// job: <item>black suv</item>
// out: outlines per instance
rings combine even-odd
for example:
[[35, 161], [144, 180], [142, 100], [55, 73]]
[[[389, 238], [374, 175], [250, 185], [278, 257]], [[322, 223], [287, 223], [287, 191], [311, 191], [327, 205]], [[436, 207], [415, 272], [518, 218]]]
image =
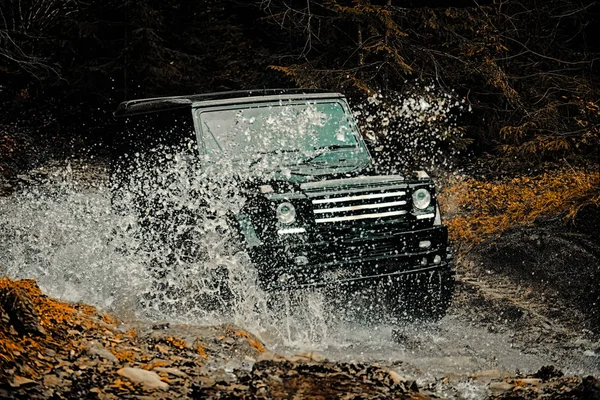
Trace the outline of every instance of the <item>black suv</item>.
[[447, 228], [442, 223], [433, 182], [425, 171], [403, 174], [379, 174], [343, 95], [324, 91], [292, 89], [231, 92], [134, 100], [121, 103], [115, 115], [125, 121], [125, 131], [115, 139], [115, 148], [119, 153], [150, 152], [156, 147], [193, 140], [194, 146], [183, 146], [201, 161], [198, 165], [216, 165], [226, 161], [235, 168], [246, 169], [250, 178], [238, 184], [246, 198], [243, 208], [231, 218], [246, 251], [258, 272], [259, 280], [265, 291], [325, 286], [353, 288], [368, 285], [381, 286], [392, 314], [436, 318], [443, 316], [450, 302], [454, 283], [454, 274], [448, 242]]

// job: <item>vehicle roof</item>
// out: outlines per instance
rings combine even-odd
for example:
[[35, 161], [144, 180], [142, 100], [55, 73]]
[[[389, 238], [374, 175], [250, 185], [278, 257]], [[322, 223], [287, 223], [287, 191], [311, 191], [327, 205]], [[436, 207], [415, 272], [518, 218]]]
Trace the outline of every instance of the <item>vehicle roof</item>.
[[343, 98], [343, 94], [317, 89], [261, 89], [258, 90], [231, 91], [189, 95], [151, 98], [131, 100], [120, 103], [114, 115], [118, 117], [146, 113], [164, 111], [194, 106], [203, 107], [217, 105], [235, 104], [253, 102], [259, 101], [263, 102], [282, 100], [310, 99], [327, 98]]

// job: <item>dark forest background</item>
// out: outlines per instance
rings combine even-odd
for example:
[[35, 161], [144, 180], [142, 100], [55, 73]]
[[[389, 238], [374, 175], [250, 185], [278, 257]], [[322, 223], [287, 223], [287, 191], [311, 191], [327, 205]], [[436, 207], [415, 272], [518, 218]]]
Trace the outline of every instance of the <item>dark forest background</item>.
[[427, 82], [466, 101], [472, 110], [458, 119], [459, 138], [448, 143], [468, 149], [466, 164], [485, 163], [485, 171], [500, 174], [569, 165], [597, 169], [600, 139], [600, 91], [598, 79], [600, 68], [600, 7], [596, 1], [560, 0], [481, 0], [419, 1], [265, 0], [259, 1], [213, 0], [1, 0], [0, 9], [0, 150], [2, 174], [6, 176], [51, 157], [69, 156], [93, 149], [100, 152], [113, 123], [112, 112], [120, 101], [139, 97], [198, 93], [226, 90], [283, 87], [325, 88], [345, 92], [355, 103], [376, 92], [389, 93], [419, 90], [415, 82]]

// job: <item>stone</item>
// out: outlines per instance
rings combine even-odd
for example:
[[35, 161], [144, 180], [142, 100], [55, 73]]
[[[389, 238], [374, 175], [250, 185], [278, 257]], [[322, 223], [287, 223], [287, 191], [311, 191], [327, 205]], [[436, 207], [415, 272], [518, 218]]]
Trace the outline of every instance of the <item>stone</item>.
[[106, 349], [100, 344], [94, 341], [92, 341], [89, 345], [88, 352], [90, 355], [94, 355], [106, 360], [114, 363], [118, 363], [118, 360], [116, 356]]
[[154, 346], [156, 350], [163, 354], [168, 354], [170, 351], [169, 347], [165, 345], [157, 344], [154, 345]]
[[320, 354], [316, 352], [310, 352], [306, 353], [297, 354], [289, 358], [289, 360], [293, 362], [303, 361], [307, 361], [322, 362], [326, 361], [326, 358]]
[[487, 383], [493, 380], [497, 380], [504, 379], [511, 375], [507, 372], [499, 370], [482, 370], [484, 371], [479, 371], [472, 375], [473, 379]]
[[118, 374], [128, 379], [133, 383], [142, 384], [145, 388], [150, 389], [154, 389], [167, 390], [169, 386], [167, 383], [162, 381], [157, 373], [152, 371], [148, 371], [143, 369], [130, 367], [126, 367], [117, 371], [117, 375]]
[[395, 385], [403, 384], [403, 383], [407, 381], [399, 374], [396, 371], [390, 370], [389, 369], [388, 373], [392, 381]]
[[406, 387], [410, 390], [414, 392], [418, 392], [419, 390], [419, 388], [417, 383], [415, 380], [411, 380], [406, 382]]
[[43, 385], [47, 387], [53, 386], [57, 386], [61, 385], [64, 381], [56, 375], [52, 374], [49, 374], [44, 376], [43, 381]]
[[542, 380], [538, 378], [524, 378], [522, 379], [515, 379], [514, 382], [516, 385], [520, 385], [539, 386], [542, 382]]
[[546, 365], [548, 366], [544, 366], [538, 371], [532, 375], [532, 377], [541, 379], [544, 381], [557, 377], [561, 377], [564, 375], [563, 372], [552, 365]]
[[18, 387], [37, 384], [35, 381], [21, 376], [15, 376], [10, 384], [11, 387]]
[[509, 391], [513, 389], [514, 385], [511, 384], [503, 381], [504, 382], [491, 382], [488, 387], [491, 392], [495, 393], [500, 393]]
[[169, 367], [156, 367], [152, 369], [157, 372], [161, 372], [169, 374], [175, 376], [183, 378], [189, 378], [189, 376], [185, 373], [175, 368]]

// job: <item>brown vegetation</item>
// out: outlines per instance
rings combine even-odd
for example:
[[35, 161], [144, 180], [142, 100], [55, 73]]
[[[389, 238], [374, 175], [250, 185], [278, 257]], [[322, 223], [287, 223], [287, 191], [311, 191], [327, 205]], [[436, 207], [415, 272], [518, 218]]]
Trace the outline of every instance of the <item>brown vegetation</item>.
[[565, 223], [572, 222], [582, 208], [588, 207], [595, 208], [600, 207], [600, 173], [596, 171], [587, 171], [583, 169], [563, 169], [550, 171], [531, 177], [523, 176], [492, 181], [478, 180], [470, 178], [450, 185], [440, 194], [441, 204], [446, 206], [448, 211], [455, 216], [448, 221], [450, 236], [458, 243], [466, 245], [479, 243], [516, 226], [528, 225], [545, 218], [562, 218]]
[[[101, 319], [93, 307], [81, 304], [67, 304], [45, 296], [33, 280], [24, 280], [14, 281], [4, 277], [0, 281], [0, 296], [3, 300], [0, 314], [3, 318], [0, 328], [0, 370], [5, 372], [0, 375], [0, 384], [6, 384], [17, 375], [32, 379], [40, 379], [46, 371], [53, 368], [53, 354], [80, 354], [86, 351], [85, 342], [80, 339], [83, 331], [90, 335], [103, 336], [107, 329], [115, 327], [114, 322], [110, 324]], [[126, 333], [117, 333], [114, 337], [115, 341], [128, 340], [130, 336]]]

